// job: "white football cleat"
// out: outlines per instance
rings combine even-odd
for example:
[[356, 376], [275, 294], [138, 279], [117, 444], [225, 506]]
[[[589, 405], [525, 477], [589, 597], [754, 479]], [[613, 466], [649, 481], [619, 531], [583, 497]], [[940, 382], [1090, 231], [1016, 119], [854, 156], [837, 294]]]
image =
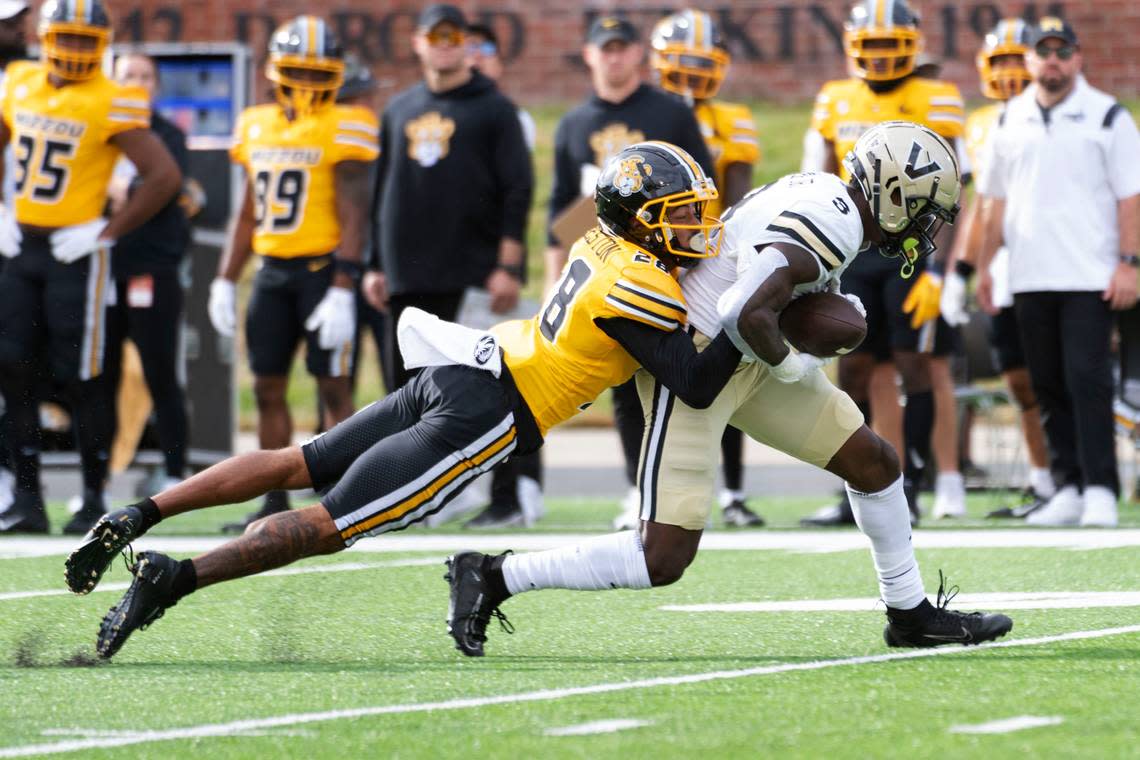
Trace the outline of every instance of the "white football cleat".
[[1026, 524], [1040, 526], [1073, 526], [1078, 524], [1084, 510], [1084, 501], [1075, 486], [1067, 485], [1059, 490], [1044, 506], [1030, 513], [1026, 518]]
[[966, 495], [963, 477], [959, 472], [938, 473], [935, 488], [935, 498], [933, 508], [933, 515], [934, 519], [951, 518], [961, 518], [966, 516]]
[[1118, 525], [1117, 504], [1117, 499], [1111, 490], [1103, 486], [1090, 486], [1085, 489], [1084, 498], [1084, 509], [1079, 522], [1080, 526], [1087, 527], [1114, 528]]

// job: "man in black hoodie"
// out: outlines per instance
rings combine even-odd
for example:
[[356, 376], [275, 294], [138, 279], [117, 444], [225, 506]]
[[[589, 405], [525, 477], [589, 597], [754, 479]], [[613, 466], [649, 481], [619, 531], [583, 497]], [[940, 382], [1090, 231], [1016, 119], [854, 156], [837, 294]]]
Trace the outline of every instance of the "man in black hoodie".
[[423, 66], [424, 81], [393, 97], [381, 117], [381, 148], [373, 212], [376, 227], [371, 252], [370, 271], [364, 281], [365, 295], [376, 308], [389, 312], [383, 367], [388, 391], [395, 391], [409, 379], [396, 342], [396, 326], [403, 310], [413, 305], [447, 320], [454, 320], [465, 288], [484, 287], [491, 295], [493, 312], [504, 313], [515, 307], [523, 276], [525, 224], [534, 185], [530, 157], [514, 104], [499, 92], [492, 80], [467, 66], [464, 39], [467, 23], [462, 11], [452, 5], [440, 4], [427, 7], [420, 15], [412, 45]]

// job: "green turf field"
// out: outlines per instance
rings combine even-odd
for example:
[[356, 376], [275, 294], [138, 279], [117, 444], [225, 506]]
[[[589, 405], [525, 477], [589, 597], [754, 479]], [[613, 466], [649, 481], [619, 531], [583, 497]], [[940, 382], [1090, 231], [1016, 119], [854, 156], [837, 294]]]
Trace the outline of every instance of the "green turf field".
[[[0, 758], [70, 751], [93, 757], [565, 757], [688, 757], [931, 757], [940, 755], [1130, 757], [1140, 739], [1134, 704], [1140, 680], [1140, 537], [1129, 531], [924, 530], [916, 533], [919, 559], [932, 594], [941, 568], [964, 593], [1106, 592], [1118, 607], [1096, 600], [1060, 609], [1009, 609], [1016, 626], [1000, 647], [910, 652], [886, 649], [870, 559], [849, 531], [713, 531], [695, 565], [677, 586], [645, 592], [542, 592], [522, 595], [503, 606], [518, 630], [510, 637], [491, 626], [487, 658], [469, 661], [453, 649], [443, 627], [448, 601], [442, 561], [450, 549], [481, 540], [503, 548], [531, 543], [553, 530], [602, 531], [616, 504], [602, 500], [552, 502], [547, 519], [531, 530], [485, 537], [453, 530], [410, 530], [390, 539], [369, 539], [349, 553], [299, 563], [292, 573], [253, 578], [204, 590], [182, 601], [150, 629], [136, 634], [112, 662], [89, 666], [98, 620], [119, 595], [128, 576], [119, 562], [87, 598], [62, 593], [62, 555], [13, 557], [22, 544], [0, 543]], [[856, 598], [855, 611], [792, 612], [664, 609], [675, 606]], [[173, 519], [154, 535], [207, 534], [245, 510], [241, 506]], [[778, 527], [788, 528], [815, 501], [788, 499], [756, 504]], [[1014, 717], [1048, 724], [1000, 733], [961, 733]], [[768, 542], [768, 550], [723, 550], [724, 540]], [[408, 550], [401, 540], [439, 539], [432, 550]], [[976, 543], [996, 537], [1023, 547], [979, 548]], [[971, 526], [992, 503], [973, 496]], [[1140, 509], [1126, 507], [1124, 523], [1140, 526]]]

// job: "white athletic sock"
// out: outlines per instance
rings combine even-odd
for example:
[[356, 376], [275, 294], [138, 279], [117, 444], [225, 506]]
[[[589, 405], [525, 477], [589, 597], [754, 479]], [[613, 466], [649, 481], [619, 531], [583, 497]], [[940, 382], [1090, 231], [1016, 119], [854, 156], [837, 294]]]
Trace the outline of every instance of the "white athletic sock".
[[510, 555], [505, 558], [502, 567], [505, 583], [511, 594], [546, 588], [556, 588], [578, 590], [596, 590], [618, 588], [640, 589], [649, 588], [651, 584], [638, 531], [625, 531], [590, 539], [577, 545], [538, 552]]
[[887, 606], [897, 609], [913, 609], [925, 599], [921, 577], [911, 542], [910, 514], [903, 488], [903, 478], [901, 477], [879, 493], [865, 494], [846, 486], [855, 519], [860, 529], [871, 540], [873, 561], [879, 581], [881, 598]]
[[745, 494], [743, 490], [739, 490], [721, 489], [718, 500], [721, 508], [725, 508], [735, 501], [745, 501]]
[[1029, 475], [1029, 485], [1036, 495], [1044, 499], [1050, 499], [1056, 492], [1056, 488], [1050, 470], [1046, 468], [1031, 467]]

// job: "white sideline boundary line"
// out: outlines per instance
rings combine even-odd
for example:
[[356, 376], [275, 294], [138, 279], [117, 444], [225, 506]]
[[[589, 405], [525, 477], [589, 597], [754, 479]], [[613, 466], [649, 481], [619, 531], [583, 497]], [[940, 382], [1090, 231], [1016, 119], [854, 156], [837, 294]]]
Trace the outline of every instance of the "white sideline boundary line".
[[1064, 718], [1060, 716], [1019, 716], [1011, 718], [992, 721], [980, 724], [958, 725], [953, 726], [949, 729], [949, 733], [966, 734], [1002, 734], [1029, 729], [1058, 725], [1064, 722]]
[[[439, 557], [382, 561], [371, 563], [354, 562], [283, 568], [262, 573], [250, 577], [265, 577], [333, 573], [351, 571], [400, 567], [443, 565], [444, 558]], [[0, 593], [0, 601], [55, 596], [75, 596], [69, 589], [50, 589]], [[104, 583], [88, 593], [95, 593], [126, 590], [129, 586], [128, 582]]]
[[[589, 695], [693, 684], [853, 665], [859, 665], [942, 656], [970, 654], [971, 648], [947, 648], [910, 650], [903, 652], [767, 666], [739, 670], [719, 671], [559, 689], [551, 689], [496, 696], [366, 707], [284, 715], [145, 732], [126, 736], [102, 737], [0, 748], [0, 758], [25, 757], [53, 753], [63, 753], [174, 740], [207, 738], [287, 726], [375, 716], [477, 708], [495, 705], [550, 701]], [[1081, 631], [978, 645], [973, 651], [1013, 648], [1101, 638], [1140, 632], [1140, 624], [1105, 629]]]

